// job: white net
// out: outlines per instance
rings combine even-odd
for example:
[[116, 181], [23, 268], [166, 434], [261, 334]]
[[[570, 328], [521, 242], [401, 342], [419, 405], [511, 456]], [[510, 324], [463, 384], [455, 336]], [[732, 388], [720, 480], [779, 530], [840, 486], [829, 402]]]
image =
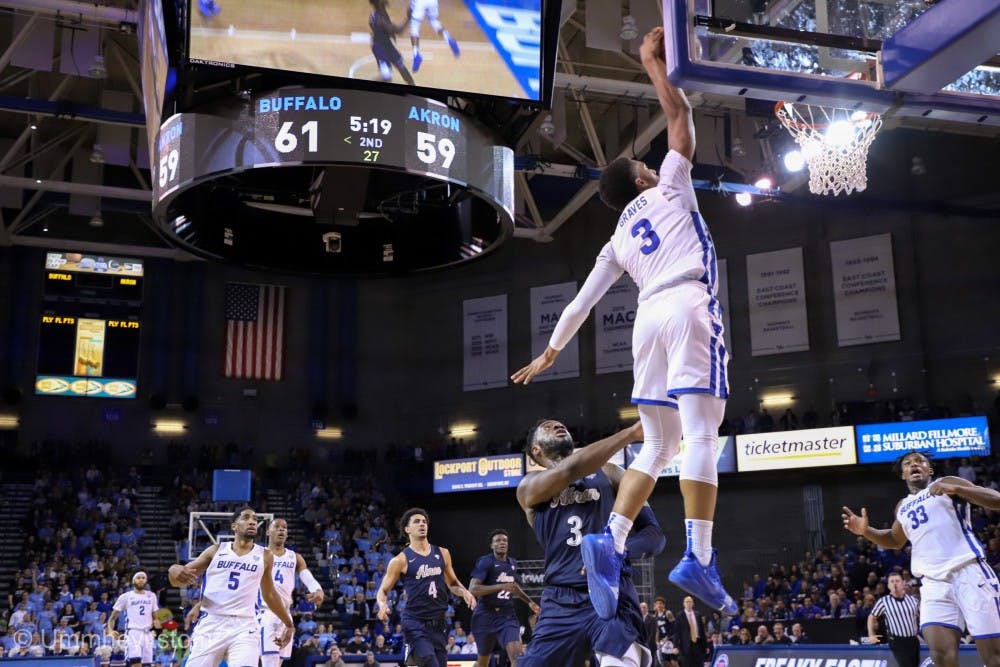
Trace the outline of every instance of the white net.
[[881, 117], [877, 114], [845, 109], [782, 102], [777, 105], [775, 111], [777, 117], [791, 134], [800, 147], [809, 170], [809, 190], [815, 194], [848, 194], [865, 190], [867, 186], [866, 166], [869, 148], [882, 123]]

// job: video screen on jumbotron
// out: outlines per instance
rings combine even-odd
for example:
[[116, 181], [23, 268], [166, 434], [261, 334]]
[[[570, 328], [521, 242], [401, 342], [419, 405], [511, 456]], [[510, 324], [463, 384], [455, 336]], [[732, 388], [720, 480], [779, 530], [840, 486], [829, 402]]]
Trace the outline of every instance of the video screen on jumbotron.
[[542, 0], [192, 0], [188, 56], [192, 62], [280, 70], [437, 89], [463, 94], [492, 96], [534, 101], [543, 101]]

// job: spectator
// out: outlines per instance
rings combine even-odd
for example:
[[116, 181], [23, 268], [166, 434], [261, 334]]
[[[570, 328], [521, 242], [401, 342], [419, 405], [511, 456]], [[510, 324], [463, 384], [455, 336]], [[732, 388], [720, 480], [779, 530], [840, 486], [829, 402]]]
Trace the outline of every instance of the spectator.
[[354, 630], [354, 634], [351, 639], [344, 648], [343, 652], [347, 654], [362, 654], [370, 650], [370, 646], [365, 637], [360, 627], [359, 627]]
[[776, 622], [773, 626], [773, 640], [775, 644], [791, 644], [793, 643], [790, 637], [786, 634], [784, 624], [780, 622]]
[[792, 626], [791, 642], [795, 644], [808, 644], [812, 643], [805, 631], [801, 623], [794, 623]]
[[346, 663], [343, 660], [341, 650], [337, 644], [332, 644], [328, 652], [329, 660], [324, 665], [324, 667], [347, 667]]
[[766, 625], [762, 623], [758, 626], [754, 642], [755, 645], [760, 645], [771, 644], [775, 641]]

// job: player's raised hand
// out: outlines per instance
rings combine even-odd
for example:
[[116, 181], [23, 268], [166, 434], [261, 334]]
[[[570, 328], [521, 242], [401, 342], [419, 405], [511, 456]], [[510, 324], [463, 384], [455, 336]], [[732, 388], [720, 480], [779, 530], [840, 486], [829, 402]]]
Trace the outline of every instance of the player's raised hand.
[[529, 384], [533, 378], [551, 367], [560, 352], [548, 346], [543, 353], [534, 359], [531, 363], [512, 374], [511, 379], [514, 383]]
[[646, 34], [640, 47], [640, 56], [643, 61], [652, 60], [665, 60], [664, 31], [662, 27], [657, 27]]
[[869, 527], [869, 522], [866, 508], [861, 508], [861, 512], [860, 516], [856, 514], [849, 508], [845, 506], [842, 509], [842, 516], [844, 528], [856, 535], [863, 536]]
[[929, 494], [936, 496], [945, 495], [952, 496], [957, 494], [959, 490], [959, 485], [938, 480], [931, 483], [928, 488]]

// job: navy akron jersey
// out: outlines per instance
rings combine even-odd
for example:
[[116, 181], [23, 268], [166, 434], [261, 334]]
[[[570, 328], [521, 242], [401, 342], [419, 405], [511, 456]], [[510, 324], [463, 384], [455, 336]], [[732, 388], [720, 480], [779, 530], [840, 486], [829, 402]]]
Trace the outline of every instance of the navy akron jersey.
[[584, 534], [602, 532], [610, 514], [615, 500], [610, 481], [604, 473], [599, 471], [573, 483], [550, 501], [534, 507], [533, 529], [539, 542], [545, 548], [545, 585], [562, 585], [586, 590], [587, 586], [586, 575], [581, 574], [583, 563], [579, 548]]
[[[515, 582], [516, 561], [509, 557], [505, 560], [499, 560], [492, 552], [478, 559], [471, 573], [471, 577], [479, 580], [484, 585], [489, 586], [499, 584]], [[505, 609], [513, 608], [512, 594], [508, 591], [499, 591], [482, 597], [479, 604], [485, 607]]]
[[445, 562], [438, 546], [431, 545], [431, 550], [428, 555], [424, 556], [412, 550], [409, 546], [404, 549], [403, 553], [407, 561], [407, 567], [401, 578], [407, 595], [407, 601], [402, 616], [425, 620], [443, 619], [449, 603], [449, 592], [444, 576]]

